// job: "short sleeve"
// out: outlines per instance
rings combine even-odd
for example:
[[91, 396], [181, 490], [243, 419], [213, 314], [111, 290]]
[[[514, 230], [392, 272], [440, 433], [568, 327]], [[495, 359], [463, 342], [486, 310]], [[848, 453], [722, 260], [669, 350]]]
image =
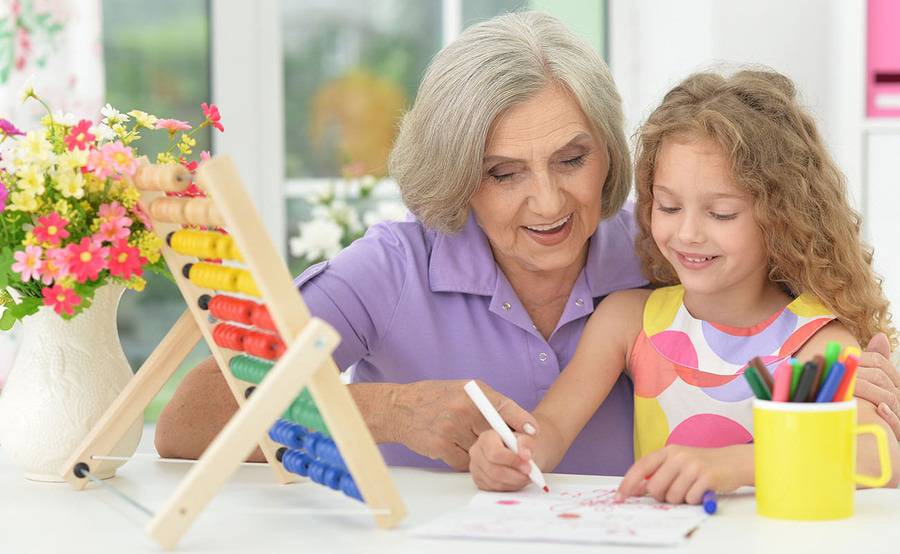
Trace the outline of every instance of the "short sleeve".
[[311, 266], [294, 280], [311, 313], [332, 325], [341, 334], [341, 341], [334, 354], [335, 361], [343, 371], [371, 353], [377, 346], [389, 327], [401, 296], [410, 261], [403, 243], [390, 224], [379, 224], [370, 228], [366, 234], [329, 261]]

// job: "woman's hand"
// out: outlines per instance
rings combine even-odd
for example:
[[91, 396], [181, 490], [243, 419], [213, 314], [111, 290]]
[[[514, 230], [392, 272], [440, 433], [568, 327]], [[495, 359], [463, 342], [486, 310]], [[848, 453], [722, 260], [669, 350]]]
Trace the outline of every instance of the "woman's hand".
[[651, 453], [638, 460], [628, 471], [621, 482], [616, 495], [617, 501], [623, 501], [629, 497], [648, 494], [660, 502], [700, 504], [704, 493], [710, 490], [720, 493], [730, 492], [741, 486], [754, 484], [754, 462], [752, 445], [740, 445], [718, 448], [701, 448], [672, 445]]
[[516, 434], [518, 441], [518, 454], [514, 452], [504, 445], [498, 433], [492, 429], [481, 433], [469, 451], [470, 459], [469, 469], [476, 486], [482, 490], [495, 491], [516, 491], [525, 487], [529, 483], [530, 461], [534, 447], [534, 440], [531, 436], [523, 434]]
[[[465, 380], [430, 380], [392, 386], [398, 387], [392, 398], [382, 398], [383, 402], [392, 402], [394, 428], [391, 433], [391, 442], [399, 442], [414, 451], [430, 458], [442, 460], [455, 469], [463, 472], [469, 468], [469, 450], [477, 439], [480, 433], [489, 429], [489, 425], [464, 390]], [[509, 426], [516, 431], [534, 431], [537, 427], [535, 419], [513, 401], [479, 381], [479, 386]]]
[[854, 395], [875, 405], [878, 413], [886, 422], [892, 430], [896, 440], [900, 440], [900, 373], [894, 366], [890, 359], [890, 347], [887, 337], [882, 333], [878, 333], [870, 341], [865, 351], [861, 355], [859, 368], [857, 372], [857, 382]]

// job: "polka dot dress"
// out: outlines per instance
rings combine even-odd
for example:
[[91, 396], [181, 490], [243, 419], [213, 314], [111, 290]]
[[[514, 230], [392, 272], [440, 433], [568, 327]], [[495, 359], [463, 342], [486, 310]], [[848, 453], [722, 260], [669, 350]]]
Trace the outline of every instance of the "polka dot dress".
[[835, 318], [815, 297], [804, 293], [764, 321], [748, 328], [735, 328], [696, 319], [688, 312], [683, 303], [684, 289], [680, 285], [654, 290], [645, 304], [642, 331], [635, 342], [629, 366], [635, 389], [635, 459], [670, 444], [700, 447], [719, 447], [752, 442], [752, 392], [742, 375], [748, 361], [759, 355], [772, 373], [779, 363], [792, 355], [819, 330]]

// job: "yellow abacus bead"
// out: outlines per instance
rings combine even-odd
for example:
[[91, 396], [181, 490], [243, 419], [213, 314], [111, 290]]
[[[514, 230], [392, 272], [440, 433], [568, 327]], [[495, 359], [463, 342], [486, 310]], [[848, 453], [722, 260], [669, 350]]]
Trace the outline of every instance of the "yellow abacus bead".
[[233, 292], [239, 291], [238, 282], [241, 270], [201, 262], [193, 264], [189, 272], [189, 280], [196, 285], [202, 287], [214, 290]]
[[233, 240], [230, 236], [224, 235], [220, 235], [217, 239], [214, 246], [215, 257], [221, 259], [232, 259], [231, 252], [233, 248]]
[[259, 297], [261, 294], [250, 272], [245, 270], [236, 270], [239, 272], [237, 280], [237, 287], [239, 292], [250, 295]]

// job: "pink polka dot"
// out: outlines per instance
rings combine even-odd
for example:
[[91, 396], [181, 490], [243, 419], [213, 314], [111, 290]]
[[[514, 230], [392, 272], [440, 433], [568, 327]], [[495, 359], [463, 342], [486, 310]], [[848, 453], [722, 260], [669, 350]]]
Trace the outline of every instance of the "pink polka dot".
[[709, 387], [717, 387], [730, 382], [737, 378], [742, 376], [741, 374], [723, 375], [705, 372], [697, 369], [676, 364], [673, 369], [682, 380], [691, 385], [704, 388]]
[[674, 382], [676, 375], [672, 363], [657, 354], [656, 350], [642, 331], [634, 345], [629, 365], [636, 395], [647, 398], [655, 398]]
[[700, 414], [688, 418], [672, 430], [666, 444], [674, 444], [695, 447], [721, 447], [739, 444], [746, 444], [752, 441], [752, 435], [740, 424], [728, 418], [713, 414]]
[[653, 335], [650, 339], [652, 343], [661, 354], [673, 362], [690, 367], [698, 367], [698, 357], [690, 337], [682, 331], [668, 330]]

